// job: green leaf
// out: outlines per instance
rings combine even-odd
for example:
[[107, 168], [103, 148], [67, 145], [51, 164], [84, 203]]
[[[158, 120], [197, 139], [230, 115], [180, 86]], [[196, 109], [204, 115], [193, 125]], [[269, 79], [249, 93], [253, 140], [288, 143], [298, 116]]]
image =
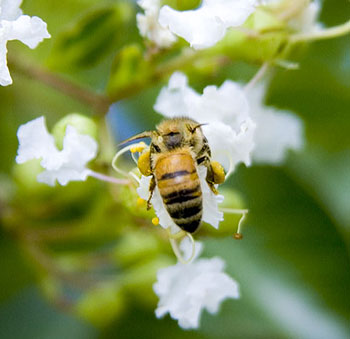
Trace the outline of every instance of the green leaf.
[[83, 68], [90, 67], [97, 63], [110, 52], [118, 49], [128, 41], [132, 40], [136, 33], [135, 16], [135, 7], [129, 2], [120, 0], [114, 5], [103, 6], [89, 11], [75, 22], [72, 26], [62, 32], [56, 39], [49, 61], [49, 66], [55, 69], [70, 70], [72, 67], [77, 68]]
[[[241, 167], [235, 177], [237, 186], [247, 195], [247, 205], [251, 211], [244, 229], [244, 239], [239, 242], [229, 239], [220, 239], [206, 242], [207, 256], [219, 255], [226, 259], [228, 272], [241, 284], [241, 299], [237, 301], [226, 301], [223, 312], [213, 321], [206, 317], [202, 321], [204, 333], [211, 335], [219, 328], [222, 336], [227, 336], [234, 331], [236, 337], [259, 337], [255, 333], [266, 333], [263, 337], [314, 338], [345, 338], [349, 330], [348, 323], [350, 297], [348, 291], [350, 282], [349, 259], [346, 246], [335, 226], [315, 200], [296, 183], [282, 170], [269, 167], [255, 167], [247, 169]], [[257, 323], [249, 315], [256, 313], [266, 321]], [[240, 312], [246, 315], [241, 323]]]

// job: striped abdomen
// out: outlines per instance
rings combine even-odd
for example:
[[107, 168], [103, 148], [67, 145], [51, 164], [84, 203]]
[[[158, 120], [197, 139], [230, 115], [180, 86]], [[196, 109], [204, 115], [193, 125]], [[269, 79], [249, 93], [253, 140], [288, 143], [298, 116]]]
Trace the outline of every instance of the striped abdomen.
[[157, 184], [164, 203], [169, 214], [175, 223], [182, 229], [188, 232], [192, 233], [196, 231], [200, 224], [202, 216], [202, 193], [199, 179], [193, 158], [189, 153], [185, 152], [171, 153], [159, 158], [156, 164], [154, 172]]

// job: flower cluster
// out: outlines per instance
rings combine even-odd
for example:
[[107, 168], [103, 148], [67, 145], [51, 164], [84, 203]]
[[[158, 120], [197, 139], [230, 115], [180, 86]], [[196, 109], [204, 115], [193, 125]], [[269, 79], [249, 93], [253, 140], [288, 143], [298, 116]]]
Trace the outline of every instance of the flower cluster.
[[254, 0], [203, 0], [201, 6], [195, 10], [181, 11], [177, 11], [168, 6], [164, 6], [160, 9], [160, 0], [139, 0], [138, 3], [142, 9], [146, 12], [137, 16], [138, 27], [142, 36], [146, 37], [160, 47], [169, 47], [177, 40], [176, 36], [183, 37], [194, 49], [202, 49], [212, 46], [223, 38], [228, 28], [235, 27], [242, 25], [254, 10], [257, 2]]
[[0, 85], [4, 86], [12, 84], [12, 80], [7, 65], [7, 41], [12, 40], [18, 40], [25, 44], [29, 47], [33, 49], [45, 38], [50, 38], [50, 35], [47, 30], [46, 23], [37, 17], [31, 17], [22, 14], [20, 7], [22, 0], [2, 0], [0, 3]]

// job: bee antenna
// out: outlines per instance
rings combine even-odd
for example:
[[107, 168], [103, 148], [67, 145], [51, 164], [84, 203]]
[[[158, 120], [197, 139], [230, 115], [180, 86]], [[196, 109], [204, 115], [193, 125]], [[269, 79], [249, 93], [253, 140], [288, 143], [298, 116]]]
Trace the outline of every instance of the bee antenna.
[[129, 138], [123, 141], [119, 144], [118, 143], [118, 147], [123, 145], [129, 142], [134, 141], [140, 139], [149, 137], [150, 138], [154, 135], [154, 131], [146, 131], [141, 133], [140, 133]]
[[187, 127], [191, 133], [194, 133], [196, 129], [202, 127], [200, 126], [208, 125], [208, 123], [202, 123], [197, 125], [194, 127], [189, 126], [191, 125], [187, 125]]

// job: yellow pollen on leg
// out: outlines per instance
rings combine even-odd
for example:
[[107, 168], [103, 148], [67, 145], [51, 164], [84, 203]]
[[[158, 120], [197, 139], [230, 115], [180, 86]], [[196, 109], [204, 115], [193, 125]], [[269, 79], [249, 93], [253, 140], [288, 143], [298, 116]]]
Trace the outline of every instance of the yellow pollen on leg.
[[213, 169], [214, 179], [214, 183], [216, 184], [220, 184], [224, 182], [225, 180], [225, 172], [223, 167], [220, 163], [216, 161], [212, 161], [211, 163], [212, 171]]
[[154, 217], [153, 219], [152, 217], [152, 224], [156, 226], [159, 224], [159, 218], [158, 217]]
[[150, 151], [148, 150], [141, 154], [138, 160], [138, 164], [137, 164], [140, 171], [142, 175], [148, 176], [152, 174], [151, 170], [150, 155]]

